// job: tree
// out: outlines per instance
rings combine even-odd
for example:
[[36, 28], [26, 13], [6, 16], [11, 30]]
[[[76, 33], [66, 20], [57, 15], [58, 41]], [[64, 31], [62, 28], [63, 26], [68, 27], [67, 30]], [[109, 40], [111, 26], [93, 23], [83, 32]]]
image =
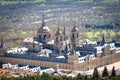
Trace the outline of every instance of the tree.
[[98, 78], [99, 77], [98, 70], [95, 66], [93, 74], [93, 78]]
[[44, 80], [52, 80], [52, 76], [47, 73], [43, 72], [42, 76], [41, 74], [41, 79]]
[[79, 73], [76, 78], [76, 80], [85, 80], [85, 76], [84, 76]]
[[103, 71], [102, 76], [103, 77], [109, 76], [109, 74], [106, 66], [105, 66]]
[[0, 61], [0, 68], [2, 68], [2, 61]]
[[85, 80], [89, 80], [88, 76], [86, 74], [85, 76]]
[[62, 80], [72, 80], [72, 77], [62, 76], [61, 75]]
[[62, 77], [58, 76], [56, 76], [52, 75], [52, 79], [55, 80], [62, 80]]
[[116, 75], [115, 67], [113, 65], [112, 72], [111, 76], [115, 77]]

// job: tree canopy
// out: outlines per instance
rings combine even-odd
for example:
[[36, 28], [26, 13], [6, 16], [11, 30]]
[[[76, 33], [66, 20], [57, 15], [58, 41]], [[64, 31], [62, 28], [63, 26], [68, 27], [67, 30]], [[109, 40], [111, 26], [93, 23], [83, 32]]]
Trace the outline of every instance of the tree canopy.
[[109, 74], [106, 66], [105, 66], [103, 71], [102, 76], [103, 77], [109, 76]]

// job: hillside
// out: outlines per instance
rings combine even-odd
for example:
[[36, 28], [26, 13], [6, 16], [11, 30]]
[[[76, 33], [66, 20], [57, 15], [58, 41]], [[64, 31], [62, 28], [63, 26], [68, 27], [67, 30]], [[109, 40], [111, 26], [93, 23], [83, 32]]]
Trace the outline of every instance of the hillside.
[[45, 2], [105, 2], [103, 3], [108, 2], [106, 3], [113, 2], [119, 2], [119, 0], [29, 0], [31, 1], [25, 0], [1, 0], [0, 3], [0, 5], [7, 5], [16, 4], [23, 3], [21, 4], [28, 3], [32, 3]]
[[[70, 30], [74, 23], [72, 22], [75, 20], [78, 27], [80, 27], [80, 34], [82, 35], [81, 38], [87, 38], [92, 39], [92, 38], [100, 40], [101, 34], [97, 32], [100, 29], [106, 29], [106, 25], [108, 27], [113, 27], [109, 29], [112, 30], [117, 30], [117, 33], [116, 31], [112, 31], [113, 33], [109, 38], [111, 39], [117, 37], [119, 37], [120, 33], [119, 31], [120, 27], [120, 5], [119, 0], [76, 0], [77, 1], [71, 0], [62, 0], [58, 1], [54, 0], [33, 0], [29, 1], [25, 0], [3, 0], [5, 1], [0, 1], [0, 32], [3, 32], [6, 36], [8, 38], [22, 37], [33, 36], [36, 34], [36, 30], [40, 27], [41, 23], [42, 15], [45, 14], [45, 18], [47, 22], [47, 25], [53, 30], [51, 31], [55, 31], [57, 27], [57, 23], [59, 20], [61, 29], [65, 26], [67, 30], [66, 30], [68, 34]], [[93, 28], [93, 30], [89, 29], [84, 29], [87, 27]], [[91, 32], [87, 32], [87, 34], [86, 35], [86, 31], [93, 31]], [[101, 31], [104, 32], [107, 36], [107, 34], [105, 31]], [[108, 28], [109, 35], [110, 33], [111, 34], [109, 30]], [[97, 34], [92, 34], [95, 33]]]
[[[110, 24], [119, 23], [120, 17], [120, 11], [119, 7], [120, 7], [119, 3], [94, 3], [88, 2], [84, 3], [72, 2], [68, 1], [64, 2], [51, 2], [47, 1], [49, 2], [43, 2], [31, 3], [27, 3], [21, 4], [21, 3], [9, 5], [6, 5], [0, 6], [0, 17], [1, 23], [0, 21], [0, 26], [4, 27], [6, 24], [6, 27], [8, 27], [7, 24], [9, 25], [16, 24], [28, 24], [32, 22], [33, 24], [36, 23], [41, 20], [43, 14], [45, 14], [46, 18], [49, 21], [53, 21], [55, 19], [59, 19], [61, 22], [61, 20], [70, 21], [74, 19], [75, 20], [79, 23], [80, 21], [80, 23], [84, 25], [86, 24], [90, 24], [105, 25]], [[41, 0], [37, 0], [39, 1]], [[79, 25], [81, 24], [77, 24]]]

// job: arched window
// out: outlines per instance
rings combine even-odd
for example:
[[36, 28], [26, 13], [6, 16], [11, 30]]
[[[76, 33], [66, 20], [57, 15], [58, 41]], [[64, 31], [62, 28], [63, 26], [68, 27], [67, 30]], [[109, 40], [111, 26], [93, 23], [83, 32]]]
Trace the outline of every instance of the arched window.
[[46, 39], [46, 35], [44, 35], [44, 39]]
[[56, 37], [56, 41], [58, 41], [58, 37]]
[[74, 34], [72, 34], [73, 39], [74, 38]]
[[41, 35], [39, 35], [39, 39], [41, 39]]
[[34, 49], [35, 45], [33, 42], [33, 47]]

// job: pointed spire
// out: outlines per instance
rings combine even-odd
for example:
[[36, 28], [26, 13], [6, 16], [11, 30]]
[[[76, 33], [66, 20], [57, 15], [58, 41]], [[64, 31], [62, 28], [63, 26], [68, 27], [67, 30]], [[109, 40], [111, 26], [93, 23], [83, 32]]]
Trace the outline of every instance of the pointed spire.
[[59, 20], [58, 23], [58, 31], [60, 31], [59, 24]]
[[76, 30], [77, 29], [76, 22], [74, 19], [74, 28], [72, 29]]
[[78, 29], [76, 26], [75, 21], [74, 19], [74, 26], [72, 30], [73, 31], [77, 31]]
[[75, 19], [74, 21], [74, 28], [76, 28]]
[[105, 37], [103, 33], [102, 40], [103, 42], [107, 42], [105, 40]]
[[61, 32], [60, 31], [59, 24], [59, 20], [58, 23], [57, 33]]
[[65, 46], [66, 44], [65, 49], [65, 53], [68, 53], [69, 52], [69, 48], [67, 42], [65, 42]]
[[1, 37], [1, 44], [5, 43], [3, 41], [3, 34]]
[[3, 48], [4, 41], [3, 40], [3, 35], [1, 35], [1, 43], [0, 47]]
[[103, 33], [102, 38], [101, 45], [104, 45], [106, 42], [104, 34]]
[[66, 35], [65, 30], [66, 32], [65, 27], [64, 25], [64, 27], [63, 33], [64, 37], [64, 41], [65, 39]]
[[62, 34], [62, 33], [59, 27], [59, 20], [58, 22], [58, 28], [55, 35], [57, 35]]
[[45, 26], [46, 22], [45, 24], [44, 15], [43, 13], [42, 25], [41, 28]]
[[63, 31], [64, 37], [66, 33], [65, 32], [66, 30], [64, 25], [64, 29]]
[[[65, 31], [65, 27], [64, 25], [63, 33], [64, 37], [66, 33], [65, 34], [66, 29]], [[65, 18], [64, 20], [65, 16], [63, 16], [63, 23], [65, 22]]]

